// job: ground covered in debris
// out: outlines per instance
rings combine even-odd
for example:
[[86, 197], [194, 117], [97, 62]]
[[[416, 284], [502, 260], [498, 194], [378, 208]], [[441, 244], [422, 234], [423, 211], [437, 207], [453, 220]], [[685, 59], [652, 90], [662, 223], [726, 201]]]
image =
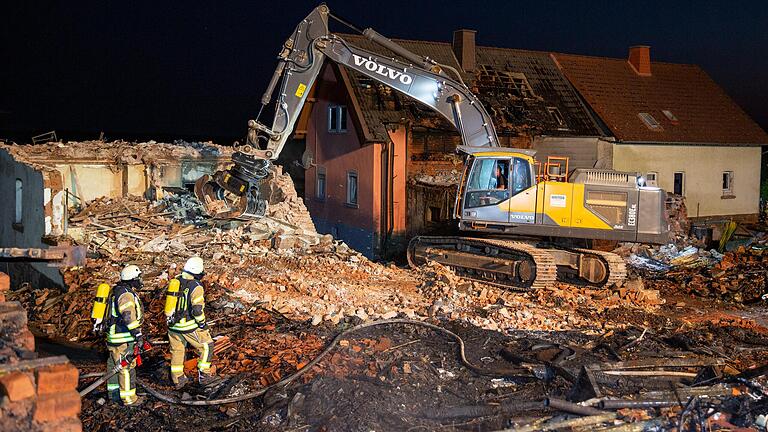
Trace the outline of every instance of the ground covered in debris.
[[[46, 339], [92, 349], [72, 360], [81, 369], [82, 387], [104, 370], [102, 343], [91, 334], [90, 310], [96, 285], [114, 281], [125, 262], [141, 266], [145, 285], [139, 292], [146, 310], [145, 331], [155, 346], [139, 370], [139, 379], [172, 403], [149, 396], [138, 408], [124, 408], [106, 402], [103, 389], [85, 397], [82, 416], [84, 430], [420, 430], [497, 430], [512, 427], [534, 430], [580, 427], [584, 430], [656, 430], [755, 427], [768, 410], [763, 393], [768, 337], [761, 297], [766, 291], [766, 237], [757, 233], [732, 251], [709, 251], [679, 237], [677, 247], [620, 246], [635, 274], [624, 284], [603, 289], [559, 284], [534, 292], [512, 292], [460, 278], [435, 262], [417, 270], [371, 261], [330, 236], [318, 234], [287, 176], [276, 170], [266, 186], [271, 206], [267, 218], [248, 222], [217, 221], [206, 218], [189, 193], [164, 191], [154, 203], [138, 197], [93, 200], [70, 218], [67, 236], [57, 240], [88, 246], [88, 265], [63, 270], [67, 291], [25, 285], [7, 296], [25, 305], [33, 331]], [[191, 386], [179, 392], [170, 389], [163, 306], [166, 284], [192, 254], [205, 258], [206, 314], [216, 341], [214, 365], [221, 380], [206, 388]], [[196, 359], [189, 357], [185, 369], [193, 377]], [[359, 328], [378, 320], [410, 320]]]

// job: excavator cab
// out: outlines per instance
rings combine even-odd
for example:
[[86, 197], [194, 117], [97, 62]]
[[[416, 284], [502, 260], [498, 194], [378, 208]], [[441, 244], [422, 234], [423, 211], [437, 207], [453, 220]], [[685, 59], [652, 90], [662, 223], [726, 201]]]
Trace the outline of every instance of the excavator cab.
[[477, 228], [495, 224], [524, 223], [533, 223], [535, 219], [536, 199], [535, 187], [536, 182], [532, 152], [523, 150], [504, 150], [484, 148], [485, 149], [463, 147], [462, 150], [468, 154], [462, 181], [461, 193], [457, 196], [456, 217]]

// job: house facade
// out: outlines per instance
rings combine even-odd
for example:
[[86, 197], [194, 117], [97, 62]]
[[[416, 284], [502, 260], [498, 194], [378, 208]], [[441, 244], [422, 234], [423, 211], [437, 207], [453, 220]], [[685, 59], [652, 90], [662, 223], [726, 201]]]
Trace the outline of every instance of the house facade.
[[649, 46], [630, 47], [628, 59], [617, 59], [559, 54], [553, 54], [553, 58], [566, 76], [605, 125], [609, 137], [611, 168], [622, 171], [636, 171], [644, 174], [650, 182], [670, 192], [686, 197], [689, 217], [697, 218], [755, 220], [759, 211], [761, 147], [768, 144], [768, 135], [697, 65], [651, 62]]

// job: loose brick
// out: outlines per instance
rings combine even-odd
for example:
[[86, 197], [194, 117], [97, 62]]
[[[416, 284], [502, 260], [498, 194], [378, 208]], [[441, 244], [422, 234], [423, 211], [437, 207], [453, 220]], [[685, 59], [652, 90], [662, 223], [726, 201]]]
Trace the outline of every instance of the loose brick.
[[81, 412], [81, 398], [76, 390], [61, 392], [63, 393], [39, 395], [36, 404], [33, 416], [34, 421], [42, 423], [47, 422], [53, 422], [70, 417], [75, 417]]
[[78, 382], [79, 373], [77, 369], [70, 364], [59, 364], [36, 370], [37, 390], [39, 395], [59, 393], [76, 389]]
[[10, 289], [10, 278], [8, 274], [1, 272], [0, 273], [0, 292], [7, 291]]
[[27, 374], [20, 372], [14, 372], [0, 377], [0, 394], [6, 395], [10, 401], [15, 402], [31, 397], [35, 395], [35, 388], [31, 379]]

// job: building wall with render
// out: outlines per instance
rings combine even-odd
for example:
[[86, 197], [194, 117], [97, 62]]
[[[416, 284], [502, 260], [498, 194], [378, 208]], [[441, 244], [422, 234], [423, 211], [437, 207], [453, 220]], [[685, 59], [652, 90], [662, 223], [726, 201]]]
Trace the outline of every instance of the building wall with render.
[[[352, 110], [343, 84], [331, 67], [325, 68], [319, 79], [323, 85], [318, 85], [307, 128], [306, 147], [314, 156], [314, 164], [306, 171], [305, 184], [305, 201], [314, 223], [319, 232], [332, 234], [368, 257], [377, 257], [381, 234], [381, 165], [382, 143], [362, 145], [358, 123], [352, 116]], [[347, 105], [347, 132], [337, 133], [328, 131], [328, 105]], [[358, 202], [355, 206], [347, 203], [347, 175], [351, 172], [357, 173], [358, 183]], [[317, 179], [319, 173], [325, 173], [325, 196], [318, 196]]]
[[[620, 171], [635, 171], [644, 174], [651, 172], [658, 172], [657, 185], [669, 192], [673, 191], [674, 172], [684, 172], [684, 194], [689, 217], [746, 216], [755, 216], [759, 211], [761, 147], [669, 145], [641, 145], [615, 144], [613, 150], [613, 168]], [[722, 174], [726, 170], [734, 173], [732, 194], [723, 195]]]
[[[47, 246], [43, 241], [44, 236], [51, 235], [53, 210], [61, 211], [60, 203], [61, 195], [57, 193], [61, 188], [60, 177], [56, 171], [38, 169], [15, 160], [5, 150], [0, 149], [0, 187], [0, 202], [4, 203], [0, 208], [0, 247], [35, 248], [43, 248]], [[14, 260], [0, 261], [0, 270], [10, 275], [12, 287], [17, 287], [23, 282], [28, 282], [36, 286], [60, 286], [64, 283], [58, 268], [50, 267], [44, 262], [29, 262]], [[21, 200], [22, 212], [22, 223], [15, 223], [17, 199], [16, 186], [16, 179], [21, 180], [22, 188]]]

